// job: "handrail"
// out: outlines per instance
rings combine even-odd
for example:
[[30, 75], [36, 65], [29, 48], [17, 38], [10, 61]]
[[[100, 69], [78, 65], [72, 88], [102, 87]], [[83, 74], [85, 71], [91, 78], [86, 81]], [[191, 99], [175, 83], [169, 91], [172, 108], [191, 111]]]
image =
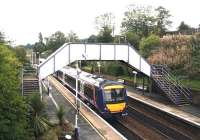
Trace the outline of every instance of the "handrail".
[[[178, 86], [176, 86], [178, 89], [182, 89], [183, 94], [185, 95], [183, 96], [187, 96], [185, 97], [190, 98], [191, 92], [186, 88], [183, 88], [183, 85], [175, 80], [174, 81], [174, 77], [173, 79], [172, 76], [168, 73], [169, 74], [168, 77], [175, 82]], [[187, 89], [187, 92], [186, 90]], [[180, 91], [181, 91], [181, 90], [180, 90]]]
[[[165, 78], [167, 77], [163, 77], [167, 82], [173, 84], [176, 88], [176, 85], [171, 81], [170, 80], [170, 79]], [[173, 89], [172, 91], [174, 91]], [[171, 91], [171, 88], [170, 89]]]
[[157, 69], [158, 71], [160, 68], [162, 75], [165, 75], [167, 75], [167, 79], [166, 80], [165, 76], [164, 77], [166, 81], [167, 80], [168, 82], [171, 82], [182, 94], [183, 92], [183, 94], [186, 98], [186, 99], [190, 101], [189, 98], [190, 100], [191, 91], [190, 93], [189, 89], [185, 88], [183, 88], [183, 85], [175, 80], [169, 72], [169, 70], [167, 66], [159, 65], [153, 65], [152, 70], [153, 73], [153, 70]]

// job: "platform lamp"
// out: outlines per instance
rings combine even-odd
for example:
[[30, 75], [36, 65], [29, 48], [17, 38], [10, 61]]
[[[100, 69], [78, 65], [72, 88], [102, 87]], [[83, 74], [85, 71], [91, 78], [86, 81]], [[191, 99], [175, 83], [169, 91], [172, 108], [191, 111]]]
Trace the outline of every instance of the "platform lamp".
[[76, 107], [75, 121], [75, 125], [74, 136], [75, 140], [79, 140], [78, 124], [78, 117], [79, 113], [78, 98], [78, 80], [80, 72], [80, 70], [78, 66], [78, 62], [77, 60], [76, 69], [76, 103], [75, 101]]
[[[78, 62], [77, 60], [76, 67], [76, 103], [75, 101], [76, 106], [76, 110], [75, 121], [75, 129], [74, 134], [75, 140], [79, 140], [78, 124], [78, 118], [79, 112], [78, 97], [78, 81], [79, 75], [81, 72], [81, 71], [78, 66]], [[85, 58], [85, 61], [87, 56], [86, 54], [82, 54], [82, 57]]]
[[136, 88], [136, 79], [137, 71], [132, 71], [132, 72], [134, 75], [134, 88]]

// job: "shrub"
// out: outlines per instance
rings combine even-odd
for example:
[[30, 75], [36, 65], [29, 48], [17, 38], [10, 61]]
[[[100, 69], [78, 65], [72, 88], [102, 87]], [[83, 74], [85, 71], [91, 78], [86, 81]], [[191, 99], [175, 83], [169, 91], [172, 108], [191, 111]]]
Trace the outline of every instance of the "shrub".
[[165, 48], [174, 48], [178, 46], [180, 47], [183, 46], [190, 46], [190, 36], [184, 35], [169, 35], [171, 36], [167, 35], [169, 36], [162, 36], [164, 37], [160, 39], [160, 46], [164, 47]]
[[157, 36], [152, 34], [151, 36], [150, 34], [150, 36], [146, 38], [142, 38], [141, 42], [140, 40], [140, 45], [139, 47], [142, 55], [146, 58], [149, 56], [150, 56], [150, 55], [153, 51], [157, 49], [160, 44], [160, 38]]

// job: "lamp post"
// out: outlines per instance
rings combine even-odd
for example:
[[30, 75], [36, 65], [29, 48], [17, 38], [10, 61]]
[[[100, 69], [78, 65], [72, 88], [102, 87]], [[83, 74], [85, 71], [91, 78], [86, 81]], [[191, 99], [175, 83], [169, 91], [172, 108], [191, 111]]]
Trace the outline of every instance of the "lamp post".
[[[74, 136], [75, 140], [79, 140], [78, 123], [78, 118], [79, 112], [78, 97], [78, 81], [79, 75], [81, 72], [81, 71], [78, 66], [78, 62], [77, 60], [76, 67], [76, 103], [75, 101], [76, 107], [75, 122], [75, 127]], [[85, 53], [81, 55], [83, 56], [82, 57], [86, 60], [87, 56]]]
[[136, 79], [137, 71], [132, 71], [132, 72], [134, 75], [134, 87], [136, 90]]
[[78, 98], [78, 81], [79, 75], [81, 72], [81, 71], [78, 67], [78, 62], [77, 60], [76, 69], [76, 103], [75, 101], [76, 107], [75, 122], [75, 129], [74, 134], [75, 140], [79, 140], [78, 123], [78, 117], [79, 113]]
[[37, 55], [38, 57], [38, 62], [36, 62], [38, 65], [40, 64], [40, 53], [38, 52], [36, 52], [36, 61], [37, 61]]

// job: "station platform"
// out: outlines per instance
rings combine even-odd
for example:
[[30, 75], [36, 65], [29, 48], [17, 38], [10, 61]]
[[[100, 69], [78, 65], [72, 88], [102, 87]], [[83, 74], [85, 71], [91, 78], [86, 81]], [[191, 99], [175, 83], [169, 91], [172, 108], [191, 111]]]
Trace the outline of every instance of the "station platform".
[[[115, 139], [116, 140], [126, 140], [126, 138], [117, 131], [109, 124], [104, 120], [96, 114], [96, 113], [86, 106], [80, 101], [81, 102], [80, 106], [80, 117], [78, 121], [78, 125], [80, 129], [79, 128], [80, 139], [84, 140], [88, 140], [92, 139], [97, 140], [104, 139], [111, 140]], [[58, 104], [54, 106], [65, 105], [66, 112], [66, 117], [73, 125], [74, 121], [76, 110], [74, 109], [75, 105], [75, 96], [68, 91], [66, 87], [65, 87], [58, 81], [53, 77], [51, 76], [48, 77], [49, 81], [52, 87], [51, 91], [52, 93], [53, 100]]]
[[188, 123], [198, 127], [199, 129], [200, 127], [200, 109], [198, 108], [193, 107], [190, 105], [183, 106], [179, 106], [173, 105], [174, 104], [167, 102], [169, 101], [164, 100], [163, 96], [159, 96], [159, 94], [157, 98], [152, 97], [155, 95], [150, 95], [150, 93], [142, 93], [135, 90], [131, 87], [127, 87], [127, 92], [128, 96], [139, 101], [144, 103], [155, 108], [167, 113]]
[[[47, 93], [43, 93], [43, 99], [46, 104], [47, 115], [51, 123], [56, 124], [59, 122], [57, 116], [56, 118], [56, 113], [58, 109], [59, 106], [63, 106], [64, 107], [65, 115], [65, 120], [68, 124], [70, 126], [69, 129], [71, 129], [67, 131], [67, 134], [72, 135], [74, 127], [73, 129], [73, 126], [75, 121], [74, 118], [76, 111], [72, 105], [64, 98], [54, 86], [55, 85], [50, 84], [51, 88], [49, 96]], [[92, 136], [96, 140], [101, 140], [103, 139], [93, 128], [80, 114], [78, 122], [79, 130], [82, 130], [80, 131], [79, 132], [79, 138], [82, 140], [90, 140]], [[47, 87], [47, 83], [45, 80], [45, 84]]]

